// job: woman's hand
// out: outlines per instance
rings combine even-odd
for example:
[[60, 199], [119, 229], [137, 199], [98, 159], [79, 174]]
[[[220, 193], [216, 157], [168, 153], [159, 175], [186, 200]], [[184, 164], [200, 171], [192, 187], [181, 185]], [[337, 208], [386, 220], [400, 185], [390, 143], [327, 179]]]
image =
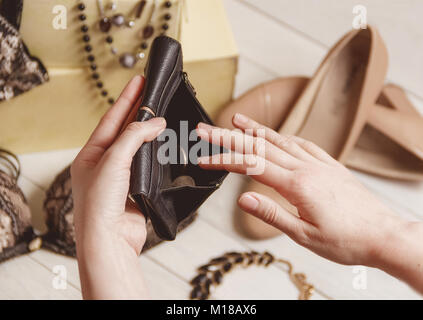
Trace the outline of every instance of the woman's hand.
[[[421, 261], [406, 259], [408, 250], [417, 253], [418, 257], [423, 258], [421, 251], [415, 244], [423, 242], [422, 224], [404, 222], [366, 190], [346, 168], [313, 143], [294, 136], [284, 136], [238, 113], [233, 119], [234, 126], [242, 130], [221, 129], [200, 123], [196, 131], [202, 139], [219, 144], [233, 152], [199, 159], [202, 168], [218, 170], [224, 169], [233, 172], [245, 174], [254, 167], [263, 167], [263, 172], [251, 177], [262, 183], [272, 187], [298, 209], [298, 215], [293, 215], [273, 200], [258, 193], [248, 192], [241, 195], [238, 202], [241, 208], [284, 232], [296, 242], [322, 256], [336, 262], [344, 264], [361, 264], [380, 268], [406, 280], [412, 268], [419, 277], [418, 288], [423, 291], [423, 270]], [[408, 266], [401, 265], [403, 261], [408, 261]], [[416, 286], [415, 278], [412, 282]]]
[[141, 298], [146, 297], [146, 291], [142, 279], [138, 262], [138, 257], [143, 247], [146, 237], [145, 217], [127, 201], [129, 187], [130, 171], [132, 159], [136, 152], [144, 142], [152, 141], [165, 129], [166, 123], [163, 118], [155, 118], [146, 122], [133, 122], [126, 126], [128, 119], [132, 115], [131, 110], [141, 92], [144, 82], [142, 77], [136, 76], [127, 86], [114, 106], [106, 113], [93, 133], [72, 164], [71, 171], [75, 213], [74, 219], [76, 234], [77, 253], [80, 271], [83, 293], [85, 298]]

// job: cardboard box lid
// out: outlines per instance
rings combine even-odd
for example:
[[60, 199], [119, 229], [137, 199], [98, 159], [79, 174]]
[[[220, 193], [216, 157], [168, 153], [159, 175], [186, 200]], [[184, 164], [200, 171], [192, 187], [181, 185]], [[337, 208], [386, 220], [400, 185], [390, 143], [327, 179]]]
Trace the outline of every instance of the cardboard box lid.
[[[76, 8], [77, 0], [31, 0], [24, 3], [21, 31], [22, 37], [33, 55], [41, 59], [47, 68], [77, 68], [89, 65], [85, 56], [81, 39], [80, 24], [76, 19], [78, 13]], [[224, 58], [238, 55], [231, 30], [223, 6], [222, 0], [179, 0], [180, 6], [172, 6], [172, 14], [176, 15], [177, 10], [182, 10], [181, 29], [171, 27], [169, 31], [171, 35], [177, 36], [179, 31], [179, 38], [183, 42], [185, 62]], [[118, 59], [110, 54], [108, 46], [104, 45], [104, 34], [97, 30], [90, 33], [94, 47], [95, 53], [98, 58], [97, 65], [119, 67]], [[139, 28], [116, 31], [115, 41], [118, 51], [132, 50], [137, 42], [141, 42], [138, 36]], [[64, 6], [67, 11], [67, 30], [56, 30], [52, 24], [57, 13], [53, 13], [53, 8], [59, 5]], [[86, 1], [87, 24], [95, 28], [99, 18], [97, 5], [95, 0]], [[125, 12], [130, 11], [139, 0], [117, 0], [118, 10]], [[126, 35], [122, 39], [119, 35]], [[142, 17], [146, 20], [147, 16]]]
[[212, 59], [238, 56], [238, 52], [228, 19], [224, 8], [222, 0], [181, 0], [186, 2], [186, 6], [183, 8], [180, 40], [183, 46], [184, 60], [189, 61], [208, 60]]

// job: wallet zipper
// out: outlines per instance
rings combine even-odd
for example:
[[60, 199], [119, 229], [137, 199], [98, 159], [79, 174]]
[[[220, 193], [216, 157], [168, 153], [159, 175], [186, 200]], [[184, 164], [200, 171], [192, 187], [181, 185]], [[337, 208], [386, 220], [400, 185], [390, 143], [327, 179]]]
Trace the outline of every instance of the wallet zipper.
[[185, 72], [183, 72], [182, 75], [185, 82], [188, 86], [193, 94], [195, 95], [197, 94], [193, 86], [189, 80], [188, 78], [188, 74]]

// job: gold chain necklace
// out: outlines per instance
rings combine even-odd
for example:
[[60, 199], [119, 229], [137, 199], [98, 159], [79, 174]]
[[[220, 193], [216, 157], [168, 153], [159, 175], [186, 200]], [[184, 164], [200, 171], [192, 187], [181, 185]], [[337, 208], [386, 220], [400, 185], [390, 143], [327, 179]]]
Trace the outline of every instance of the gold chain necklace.
[[191, 292], [190, 299], [195, 300], [205, 300], [210, 298], [210, 291], [212, 287], [221, 284], [224, 275], [238, 267], [243, 267], [245, 268], [254, 265], [267, 267], [272, 264], [279, 263], [286, 265], [289, 268], [287, 272], [290, 279], [298, 289], [299, 293], [298, 300], [309, 300], [314, 290], [314, 286], [306, 281], [306, 275], [303, 273], [294, 273], [292, 264], [287, 260], [275, 258], [273, 255], [268, 252], [260, 253], [253, 251], [249, 252], [228, 252], [221, 256], [211, 259], [207, 264], [200, 266], [197, 270], [199, 274], [190, 281], [193, 288]]

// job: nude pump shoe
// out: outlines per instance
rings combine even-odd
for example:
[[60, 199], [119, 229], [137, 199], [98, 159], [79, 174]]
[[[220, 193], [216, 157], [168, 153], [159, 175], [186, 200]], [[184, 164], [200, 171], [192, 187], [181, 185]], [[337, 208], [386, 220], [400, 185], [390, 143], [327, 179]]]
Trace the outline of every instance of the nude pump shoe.
[[233, 115], [238, 112], [245, 114], [256, 121], [274, 129], [278, 129], [286, 118], [292, 107], [304, 89], [309, 79], [306, 77], [286, 77], [276, 79], [259, 85], [248, 91], [234, 101], [220, 112], [216, 123], [221, 127], [228, 128], [233, 128], [232, 121]]
[[339, 41], [330, 51], [298, 99], [279, 131], [280, 133], [296, 135], [315, 143], [324, 149], [333, 157], [341, 162], [345, 162], [347, 156], [355, 144], [366, 122], [369, 108], [365, 108], [374, 104], [382, 89], [387, 70], [388, 59], [386, 47], [376, 29], [370, 26], [366, 29], [351, 31]]
[[423, 118], [420, 114], [408, 99], [404, 91], [399, 87], [392, 84], [387, 84], [384, 88], [375, 106], [370, 110], [368, 121], [355, 146], [346, 159], [346, 165], [351, 168], [386, 178], [413, 181], [423, 181]]
[[[279, 133], [296, 135], [316, 143], [337, 160], [353, 168], [370, 173], [391, 178], [411, 180], [423, 180], [423, 123], [421, 117], [395, 110], [392, 105], [387, 108], [376, 103], [384, 82], [387, 69], [387, 52], [383, 40], [375, 29], [369, 25], [368, 29], [350, 31], [331, 49], [313, 77], [308, 83], [280, 128]], [[388, 94], [402, 104], [410, 104], [405, 96], [391, 88]]]

